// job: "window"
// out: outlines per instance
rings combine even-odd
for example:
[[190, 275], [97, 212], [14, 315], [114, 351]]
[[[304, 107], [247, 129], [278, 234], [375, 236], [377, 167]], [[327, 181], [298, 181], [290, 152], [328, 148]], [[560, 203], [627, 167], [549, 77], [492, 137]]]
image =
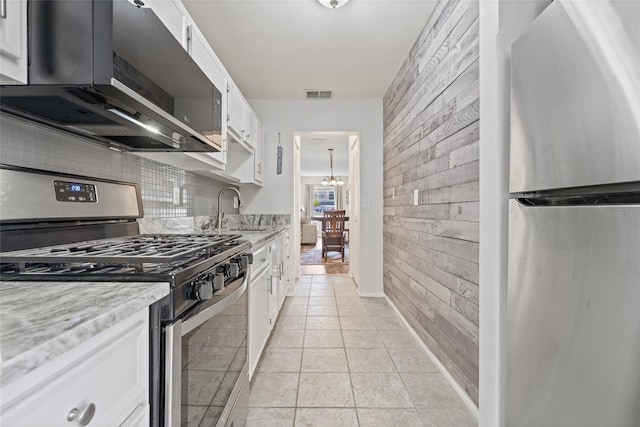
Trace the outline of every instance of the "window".
[[323, 186], [319, 185], [315, 185], [313, 193], [313, 216], [322, 216], [325, 210], [335, 210], [336, 206], [335, 187]]

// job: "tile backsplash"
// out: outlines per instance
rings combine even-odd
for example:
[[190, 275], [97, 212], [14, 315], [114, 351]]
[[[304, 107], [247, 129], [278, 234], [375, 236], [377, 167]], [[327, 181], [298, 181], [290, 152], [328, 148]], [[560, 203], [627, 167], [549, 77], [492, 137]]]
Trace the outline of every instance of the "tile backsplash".
[[[0, 162], [5, 164], [94, 177], [138, 183], [141, 187], [145, 217], [149, 218], [212, 215], [217, 213], [217, 193], [228, 184], [210, 178], [140, 157], [131, 153], [114, 151], [94, 141], [0, 113]], [[180, 190], [181, 198], [179, 205], [174, 204], [173, 196], [176, 186]], [[223, 207], [225, 212], [236, 212], [227, 201]]]

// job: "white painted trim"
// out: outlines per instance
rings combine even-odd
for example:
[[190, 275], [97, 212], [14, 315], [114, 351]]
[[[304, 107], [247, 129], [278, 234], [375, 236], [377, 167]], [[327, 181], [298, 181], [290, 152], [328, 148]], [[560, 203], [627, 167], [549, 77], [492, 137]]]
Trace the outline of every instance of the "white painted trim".
[[505, 154], [507, 123], [503, 123], [503, 117], [502, 66], [499, 50], [499, 0], [480, 1], [479, 15], [480, 27], [479, 43], [480, 55], [480, 160], [480, 189], [479, 206], [480, 228], [479, 272], [479, 408], [479, 426], [504, 427], [503, 407], [505, 378], [503, 341], [506, 283], [507, 230], [508, 212], [506, 208], [508, 200], [508, 150]]
[[293, 251], [293, 272], [294, 280], [300, 277], [300, 249], [299, 251], [301, 240], [300, 209], [299, 207], [301, 202], [300, 197], [300, 191], [299, 187], [300, 183], [301, 142], [299, 135], [294, 135], [293, 140], [293, 164], [293, 203], [292, 214], [293, 244], [293, 248], [290, 249]]
[[455, 391], [477, 421], [479, 418], [479, 412], [478, 408], [472, 400], [467, 394], [464, 389], [454, 378], [438, 358], [433, 353], [425, 343], [423, 342], [388, 296], [385, 293], [384, 296], [402, 320], [416, 341], [425, 351], [431, 360]]
[[371, 297], [382, 298], [387, 296], [383, 293], [370, 293], [362, 292], [358, 291], [360, 297]]

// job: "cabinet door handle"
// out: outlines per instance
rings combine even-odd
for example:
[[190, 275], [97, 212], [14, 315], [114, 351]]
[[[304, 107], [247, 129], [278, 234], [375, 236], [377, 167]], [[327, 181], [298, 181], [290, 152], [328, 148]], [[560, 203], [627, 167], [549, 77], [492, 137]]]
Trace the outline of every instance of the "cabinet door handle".
[[7, 0], [0, 0], [0, 16], [2, 19], [6, 19], [7, 17]]
[[189, 54], [192, 54], [192, 26], [190, 25], [188, 26], [187, 26], [185, 30], [186, 32], [186, 49]]
[[91, 403], [78, 410], [77, 408], [73, 408], [68, 414], [67, 419], [70, 422], [76, 422], [80, 426], [86, 426], [90, 423], [93, 418], [95, 414], [96, 408], [95, 404]]

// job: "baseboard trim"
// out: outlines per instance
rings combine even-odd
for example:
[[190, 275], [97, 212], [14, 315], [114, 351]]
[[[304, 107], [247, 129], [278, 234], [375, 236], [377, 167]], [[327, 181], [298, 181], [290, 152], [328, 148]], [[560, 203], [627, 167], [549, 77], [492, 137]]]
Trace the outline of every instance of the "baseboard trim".
[[362, 292], [358, 291], [359, 296], [362, 297], [371, 297], [382, 298], [386, 298], [386, 294], [377, 292], [371, 293]]
[[414, 338], [425, 351], [429, 357], [450, 384], [454, 390], [456, 392], [477, 421], [479, 420], [479, 408], [467, 394], [464, 389], [455, 379], [441, 362], [421, 339], [388, 296], [384, 293], [383, 295], [402, 320]]

